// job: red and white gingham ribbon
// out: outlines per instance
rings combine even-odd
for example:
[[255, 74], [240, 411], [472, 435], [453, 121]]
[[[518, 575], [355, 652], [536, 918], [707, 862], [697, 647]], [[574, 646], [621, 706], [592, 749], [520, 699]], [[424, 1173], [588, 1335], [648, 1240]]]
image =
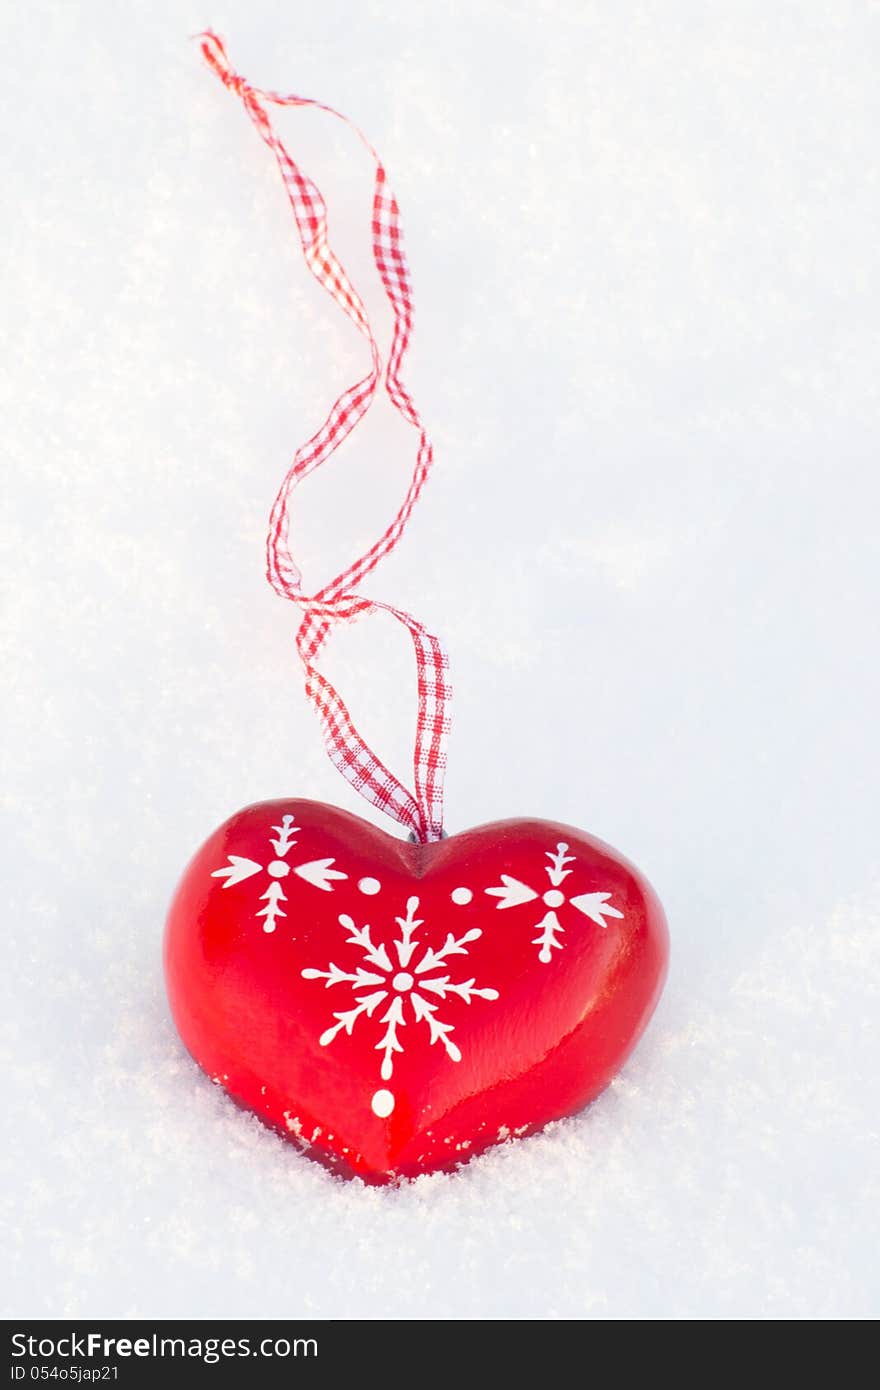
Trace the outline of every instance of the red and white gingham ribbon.
[[[379, 157], [364, 136], [345, 116], [315, 100], [256, 89], [232, 69], [222, 40], [210, 30], [200, 36], [203, 57], [227, 88], [240, 97], [255, 127], [276, 158], [298, 226], [305, 258], [310, 270], [368, 340], [371, 357], [370, 372], [339, 396], [319, 430], [298, 450], [273, 504], [267, 541], [267, 577], [278, 594], [296, 603], [304, 615], [295, 641], [306, 672], [305, 690], [319, 717], [327, 750], [334, 764], [361, 795], [409, 829], [420, 843], [441, 838], [443, 790], [452, 691], [448, 679], [448, 658], [440, 641], [405, 611], [359, 596], [354, 589], [399, 542], [432, 465], [432, 447], [416, 408], [398, 375], [413, 325], [413, 300], [408, 266], [404, 255], [398, 207]], [[368, 410], [382, 376], [382, 360], [362, 302], [327, 240], [326, 207], [320, 191], [295, 163], [271, 126], [266, 106], [312, 106], [337, 117], [354, 130], [375, 162], [372, 238], [374, 260], [393, 311], [395, 327], [383, 384], [394, 407], [418, 432], [416, 463], [405, 499], [388, 528], [366, 553], [313, 595], [306, 593], [289, 547], [289, 502], [294, 488], [338, 447]], [[412, 638], [417, 663], [418, 705], [414, 754], [414, 796], [384, 765], [358, 733], [338, 692], [314, 665], [335, 623], [378, 612], [389, 613], [406, 627]]]

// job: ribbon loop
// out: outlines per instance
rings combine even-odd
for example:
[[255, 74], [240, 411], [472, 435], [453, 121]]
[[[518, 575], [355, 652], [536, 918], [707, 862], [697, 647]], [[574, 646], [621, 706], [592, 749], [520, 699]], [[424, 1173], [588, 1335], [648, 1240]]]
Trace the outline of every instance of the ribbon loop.
[[[404, 254], [398, 206], [377, 153], [357, 127], [333, 108], [311, 99], [265, 91], [251, 85], [231, 67], [223, 41], [211, 30], [199, 36], [204, 59], [226, 87], [240, 97], [258, 133], [274, 154], [295, 218], [308, 268], [369, 343], [370, 371], [338, 397], [318, 431], [297, 451], [272, 505], [267, 542], [267, 577], [275, 592], [299, 606], [302, 616], [295, 643], [304, 668], [306, 696], [318, 714], [328, 755], [342, 774], [368, 801], [407, 828], [419, 843], [437, 840], [443, 835], [443, 785], [452, 693], [448, 677], [448, 658], [441, 642], [412, 616], [392, 606], [363, 597], [354, 590], [398, 544], [433, 463], [433, 450], [425, 428], [399, 374], [413, 326], [413, 299], [408, 265]], [[307, 594], [289, 546], [290, 499], [294, 489], [346, 439], [370, 407], [382, 377], [382, 358], [362, 301], [328, 242], [326, 207], [319, 189], [293, 160], [271, 125], [268, 106], [310, 106], [335, 116], [355, 132], [376, 165], [371, 229], [374, 261], [393, 312], [394, 328], [383, 385], [394, 408], [419, 433], [415, 464], [405, 498], [389, 526], [369, 549], [315, 594]], [[314, 665], [335, 624], [380, 612], [389, 614], [409, 631], [416, 659], [418, 702], [413, 762], [414, 794], [390, 772], [357, 732], [342, 697]]]

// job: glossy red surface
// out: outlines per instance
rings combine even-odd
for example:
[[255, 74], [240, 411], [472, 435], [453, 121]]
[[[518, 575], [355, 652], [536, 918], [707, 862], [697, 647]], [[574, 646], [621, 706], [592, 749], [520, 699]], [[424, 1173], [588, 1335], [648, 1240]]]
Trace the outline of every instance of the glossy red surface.
[[165, 970], [172, 1011], [182, 1039], [199, 1065], [238, 1102], [336, 1171], [374, 1183], [454, 1167], [487, 1147], [578, 1110], [602, 1090], [633, 1048], [657, 1002], [665, 974], [669, 943], [661, 905], [641, 874], [609, 846], [571, 827], [538, 820], [509, 820], [479, 827], [427, 846], [404, 842], [339, 809], [302, 799], [249, 806], [219, 827], [190, 862], [171, 906], [165, 936]]

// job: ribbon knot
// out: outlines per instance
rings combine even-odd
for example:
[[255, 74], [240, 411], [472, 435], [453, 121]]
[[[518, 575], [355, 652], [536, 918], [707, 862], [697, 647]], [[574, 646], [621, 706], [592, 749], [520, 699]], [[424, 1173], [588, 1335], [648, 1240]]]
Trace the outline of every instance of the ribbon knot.
[[212, 31], [208, 30], [198, 35], [203, 58], [220, 79], [225, 87], [242, 97], [248, 85], [243, 77], [234, 71], [229, 62], [225, 47], [221, 39]]

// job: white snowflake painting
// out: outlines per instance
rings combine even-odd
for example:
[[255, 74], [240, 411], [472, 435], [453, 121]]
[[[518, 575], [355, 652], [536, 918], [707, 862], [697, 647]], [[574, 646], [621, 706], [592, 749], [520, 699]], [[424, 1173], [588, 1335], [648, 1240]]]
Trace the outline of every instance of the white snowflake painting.
[[554, 851], [546, 851], [545, 856], [551, 862], [543, 867], [551, 886], [547, 890], [535, 889], [509, 875], [502, 873], [500, 885], [485, 889], [486, 894], [498, 898], [497, 907], [503, 909], [518, 907], [540, 899], [548, 911], [535, 925], [539, 933], [532, 941], [539, 949], [539, 960], [546, 964], [551, 962], [553, 950], [563, 950], [562, 935], [566, 929], [558, 914], [559, 910], [568, 905], [603, 929], [607, 927], [606, 918], [623, 919], [624, 913], [610, 905], [611, 894], [607, 892], [589, 892], [568, 896], [561, 886], [574, 870], [566, 866], [576, 863], [575, 856], [568, 854], [569, 844], [559, 841]]
[[298, 864], [288, 863], [287, 856], [297, 842], [294, 836], [301, 832], [301, 827], [295, 826], [293, 815], [283, 815], [280, 825], [271, 826], [276, 838], [269, 838], [269, 846], [275, 853], [266, 865], [243, 856], [229, 855], [225, 866], [213, 871], [212, 877], [226, 880], [221, 887], [228, 889], [259, 873], [266, 872], [270, 881], [258, 899], [266, 905], [253, 915], [258, 919], [263, 918], [263, 932], [270, 933], [275, 931], [278, 920], [287, 916], [281, 904], [288, 901], [282, 883], [291, 873], [316, 888], [332, 892], [335, 882], [348, 877], [345, 873], [333, 867], [336, 861], [332, 858], [313, 860]]
[[[429, 947], [417, 938], [424, 921], [416, 917], [420, 898], [411, 895], [406, 904], [406, 916], [394, 918], [399, 932], [390, 943], [373, 940], [370, 925], [358, 927], [350, 915], [340, 914], [337, 921], [347, 934], [345, 942], [361, 951], [360, 963], [347, 971], [331, 962], [326, 969], [305, 968], [301, 973], [307, 980], [324, 980], [326, 989], [341, 985], [351, 993], [351, 1007], [332, 1014], [335, 1022], [322, 1033], [318, 1042], [326, 1048], [342, 1033], [352, 1036], [361, 1019], [375, 1020], [378, 1037], [374, 1048], [381, 1055], [380, 1076], [385, 1083], [392, 1079], [395, 1057], [419, 1041], [442, 1046], [451, 1062], [461, 1061], [461, 1051], [451, 1036], [455, 1026], [440, 1016], [446, 1005], [471, 1004], [474, 999], [493, 1001], [499, 998], [497, 989], [477, 986], [475, 978], [454, 981], [448, 962], [449, 957], [469, 955], [468, 946], [482, 936], [481, 930], [473, 928], [456, 937], [451, 931], [440, 948]], [[371, 1108], [379, 1118], [389, 1117], [395, 1106], [394, 1093], [383, 1086], [372, 1095]]]

